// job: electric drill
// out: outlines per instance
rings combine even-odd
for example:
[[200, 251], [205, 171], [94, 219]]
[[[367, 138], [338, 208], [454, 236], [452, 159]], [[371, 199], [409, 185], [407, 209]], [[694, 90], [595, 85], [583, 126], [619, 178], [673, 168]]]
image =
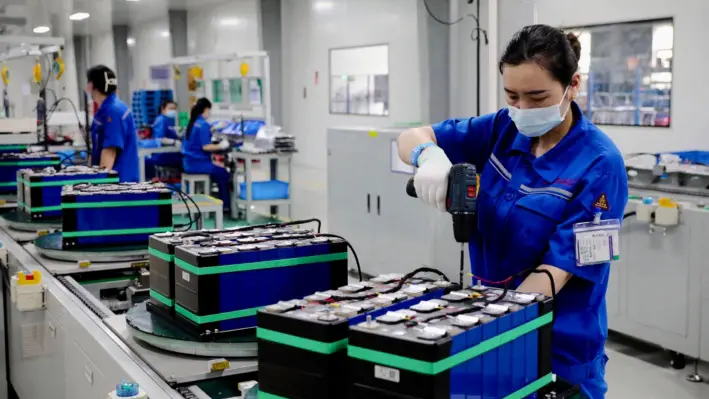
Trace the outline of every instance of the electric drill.
[[[446, 198], [446, 211], [452, 215], [454, 237], [457, 242], [461, 243], [460, 264], [460, 283], [463, 287], [464, 265], [464, 244], [470, 241], [472, 232], [476, 222], [477, 202], [477, 198], [479, 179], [474, 165], [467, 163], [461, 163], [452, 166], [448, 177], [448, 184]], [[406, 191], [409, 196], [416, 198], [417, 196], [414, 185], [414, 178], [411, 178], [407, 184]]]

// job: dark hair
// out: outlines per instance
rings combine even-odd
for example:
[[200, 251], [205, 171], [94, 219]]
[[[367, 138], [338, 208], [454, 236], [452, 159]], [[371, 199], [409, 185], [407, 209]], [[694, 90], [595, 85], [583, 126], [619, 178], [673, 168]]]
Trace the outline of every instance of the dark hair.
[[505, 65], [517, 66], [526, 62], [534, 62], [551, 73], [554, 78], [565, 86], [569, 85], [578, 68], [578, 63], [581, 53], [581, 45], [577, 37], [572, 33], [566, 34], [563, 30], [546, 25], [537, 24], [524, 27], [513, 36], [506, 48], [499, 63], [499, 69], [501, 73]]
[[109, 95], [115, 92], [117, 88], [117, 79], [114, 71], [104, 65], [98, 65], [91, 68], [87, 72], [87, 80], [93, 84], [94, 89], [105, 95]]
[[165, 110], [168, 105], [173, 104], [177, 104], [175, 101], [171, 100], [163, 100], [160, 105], [158, 113], [161, 114]]
[[185, 134], [186, 139], [189, 139], [193, 126], [196, 121], [196, 119], [204, 113], [206, 109], [212, 109], [212, 103], [206, 98], [199, 98], [191, 110], [189, 122], [186, 129]]

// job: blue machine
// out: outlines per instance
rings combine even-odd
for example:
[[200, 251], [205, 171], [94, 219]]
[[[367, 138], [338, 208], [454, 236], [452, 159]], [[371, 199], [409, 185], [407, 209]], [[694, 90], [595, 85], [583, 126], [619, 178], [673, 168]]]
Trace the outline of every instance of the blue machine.
[[[314, 291], [323, 291], [347, 284], [347, 243], [343, 240], [316, 236], [312, 231], [287, 228], [264, 229], [260, 228], [252, 230], [235, 230], [220, 232], [210, 237], [192, 237], [190, 244], [175, 246], [173, 259], [169, 253], [156, 254], [157, 245], [152, 247], [151, 254], [166, 262], [167, 272], [162, 271], [163, 278], [170, 279], [169, 260], [174, 259], [173, 287], [175, 319], [194, 335], [202, 339], [212, 339], [255, 327], [257, 310], [267, 305], [303, 296]], [[169, 289], [162, 289], [160, 295], [151, 294], [153, 304], [169, 306], [173, 301]]]
[[0, 154], [0, 194], [15, 194], [17, 191], [17, 174], [20, 169], [32, 168], [52, 166], [56, 167], [60, 164], [61, 158], [59, 155], [46, 152], [40, 152], [36, 153], [4, 153]]
[[37, 220], [49, 218], [58, 218], [62, 216], [61, 202], [62, 186], [82, 183], [119, 183], [118, 173], [97, 167], [77, 166], [70, 166], [58, 171], [52, 167], [40, 169], [23, 169], [18, 171], [17, 184], [18, 206], [19, 210], [29, 214], [33, 220]]
[[61, 194], [62, 210], [62, 245], [63, 249], [115, 246], [147, 246], [150, 235], [173, 230], [172, 213], [172, 193], [163, 183], [141, 183], [95, 184], [87, 183], [64, 187]]

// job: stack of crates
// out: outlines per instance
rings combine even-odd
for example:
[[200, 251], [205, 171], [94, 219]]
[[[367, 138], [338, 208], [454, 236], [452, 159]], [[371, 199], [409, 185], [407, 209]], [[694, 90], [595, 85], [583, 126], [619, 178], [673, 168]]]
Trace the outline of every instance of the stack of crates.
[[132, 109], [137, 128], [152, 126], [159, 113], [159, 108], [163, 101], [169, 100], [173, 100], [173, 94], [172, 90], [139, 90], [132, 93]]
[[147, 247], [150, 235], [169, 231], [173, 229], [172, 210], [172, 192], [163, 183], [139, 183], [97, 184], [84, 183], [63, 187], [61, 196], [62, 206], [62, 248], [70, 250], [84, 248], [133, 246]]
[[256, 326], [256, 315], [259, 309], [270, 304], [301, 297], [314, 291], [334, 289], [347, 283], [347, 244], [344, 240], [318, 236], [314, 231], [285, 227], [255, 227], [245, 229], [157, 234], [150, 239], [151, 268], [151, 301], [148, 307], [150, 311], [173, 318], [175, 322], [197, 339], [209, 340], [250, 331]]

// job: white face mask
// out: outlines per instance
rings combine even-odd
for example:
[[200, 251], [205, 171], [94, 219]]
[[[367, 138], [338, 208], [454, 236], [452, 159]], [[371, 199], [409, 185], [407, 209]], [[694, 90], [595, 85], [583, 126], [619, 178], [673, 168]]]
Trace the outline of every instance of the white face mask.
[[561, 105], [565, 99], [570, 87], [567, 87], [559, 104], [547, 107], [541, 108], [520, 109], [516, 107], [508, 105], [509, 114], [516, 126], [519, 132], [528, 137], [539, 137], [545, 134], [560, 124], [564, 119], [570, 108], [570, 104], [562, 114], [561, 109]]

